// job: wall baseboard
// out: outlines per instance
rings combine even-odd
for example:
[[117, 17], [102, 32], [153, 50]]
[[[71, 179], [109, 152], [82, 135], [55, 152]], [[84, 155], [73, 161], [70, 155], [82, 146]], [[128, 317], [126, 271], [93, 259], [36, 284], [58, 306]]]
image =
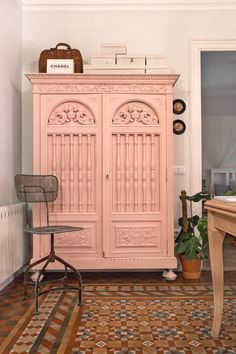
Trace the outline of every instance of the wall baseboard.
[[[13, 274], [10, 276], [0, 284], [0, 291], [4, 289], [7, 286], [18, 276], [22, 273], [23, 273], [24, 267], [23, 265], [22, 267]], [[22, 292], [22, 296], [23, 298], [23, 294]]]

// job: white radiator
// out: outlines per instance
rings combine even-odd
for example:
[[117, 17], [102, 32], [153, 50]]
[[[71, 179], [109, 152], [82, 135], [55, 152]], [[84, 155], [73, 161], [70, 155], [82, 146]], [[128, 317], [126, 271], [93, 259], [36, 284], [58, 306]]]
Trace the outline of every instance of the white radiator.
[[9, 205], [0, 207], [0, 290], [4, 288], [6, 285], [12, 281], [17, 273], [22, 267], [28, 259], [29, 249], [29, 244], [27, 235], [25, 235], [23, 230], [24, 226], [24, 204], [19, 204]]

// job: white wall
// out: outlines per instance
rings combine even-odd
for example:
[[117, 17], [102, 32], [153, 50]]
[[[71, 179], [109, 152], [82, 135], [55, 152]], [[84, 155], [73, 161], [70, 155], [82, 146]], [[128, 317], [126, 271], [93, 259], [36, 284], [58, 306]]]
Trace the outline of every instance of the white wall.
[[6, 205], [11, 204], [16, 201], [14, 186], [14, 175], [21, 170], [21, 80], [21, 9], [16, 0], [0, 0], [0, 41], [1, 45], [0, 54], [0, 95], [1, 109], [0, 150], [0, 205]]
[[[45, 6], [42, 11], [23, 11], [23, 73], [37, 72], [37, 62], [41, 50], [51, 47], [60, 42], [68, 42], [73, 47], [80, 49], [84, 59], [88, 60], [90, 56], [99, 52], [100, 44], [106, 42], [112, 42], [127, 43], [129, 53], [136, 54], [157, 54], [164, 55], [167, 59], [170, 67], [174, 68], [177, 73], [181, 75], [175, 87], [175, 97], [186, 100], [187, 108], [184, 114], [174, 118], [180, 118], [185, 121], [187, 128], [185, 134], [178, 136], [174, 135], [174, 164], [184, 166], [186, 174], [175, 179], [175, 214], [176, 220], [180, 213], [180, 203], [178, 197], [180, 190], [185, 188], [189, 194], [197, 191], [190, 191], [190, 176], [189, 165], [191, 142], [191, 138], [189, 134], [189, 124], [191, 120], [190, 111], [190, 40], [218, 39], [236, 39], [236, 10], [208, 10], [190, 9], [137, 11], [131, 9], [122, 11], [117, 10], [81, 11], [77, 7], [72, 11], [48, 11]], [[32, 153], [31, 149], [32, 143], [32, 103], [31, 86], [24, 77], [23, 82], [23, 133], [22, 137], [23, 145], [22, 155], [23, 161], [23, 171], [32, 171]]]

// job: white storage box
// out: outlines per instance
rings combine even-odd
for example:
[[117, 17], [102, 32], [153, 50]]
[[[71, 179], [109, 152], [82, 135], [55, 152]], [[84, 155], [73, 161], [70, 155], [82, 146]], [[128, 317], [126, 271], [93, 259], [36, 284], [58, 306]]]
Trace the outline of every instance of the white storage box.
[[74, 73], [74, 60], [72, 59], [47, 59], [47, 73]]
[[91, 65], [100, 65], [104, 66], [109, 65], [115, 65], [115, 55], [99, 55], [101, 56], [97, 55], [99, 56], [92, 56], [91, 59]]
[[147, 66], [162, 67], [162, 68], [167, 66], [166, 58], [162, 56], [152, 55], [146, 55], [146, 64]]
[[89, 74], [145, 74], [145, 70], [143, 66], [143, 68], [139, 68], [121, 67], [117, 65], [116, 65], [109, 67], [104, 67], [102, 68], [98, 66], [92, 65], [84, 65], [83, 68], [83, 72]]
[[127, 45], [122, 43], [105, 43], [101, 44], [101, 54], [106, 55], [112, 54], [116, 55], [117, 54], [121, 54], [125, 55], [127, 52]]
[[124, 56], [117, 55], [117, 65], [135, 66], [144, 66], [145, 64], [145, 56]]

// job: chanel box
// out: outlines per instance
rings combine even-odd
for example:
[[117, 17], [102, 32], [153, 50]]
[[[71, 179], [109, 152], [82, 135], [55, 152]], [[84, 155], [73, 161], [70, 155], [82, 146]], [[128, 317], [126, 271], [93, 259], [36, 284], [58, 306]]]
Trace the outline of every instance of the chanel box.
[[72, 59], [48, 59], [47, 62], [47, 73], [74, 73], [74, 60]]

